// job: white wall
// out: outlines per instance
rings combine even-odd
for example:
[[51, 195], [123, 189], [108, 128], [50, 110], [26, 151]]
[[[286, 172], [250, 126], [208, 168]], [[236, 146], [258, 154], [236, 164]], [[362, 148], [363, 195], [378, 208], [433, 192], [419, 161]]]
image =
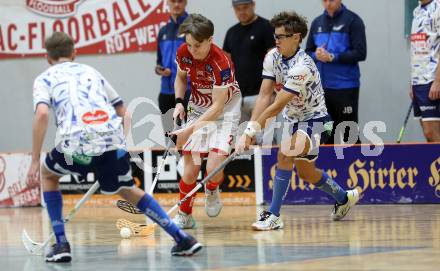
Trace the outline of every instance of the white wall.
[[[404, 37], [404, 0], [375, 0], [369, 1], [345, 0], [344, 3], [363, 18], [366, 26], [368, 47], [367, 61], [361, 64], [362, 80], [360, 99], [360, 113], [361, 127], [366, 121], [377, 120], [385, 121], [388, 131], [382, 136], [387, 143], [395, 141], [410, 102], [408, 96], [409, 68], [409, 59], [408, 44]], [[15, 151], [29, 151], [31, 147], [32, 97], [32, 85], [34, 77], [48, 67], [44, 59], [34, 58], [32, 59], [6, 60], [0, 61], [0, 80], [2, 84], [0, 91], [1, 106], [0, 111], [0, 152]], [[154, 73], [155, 53], [135, 53], [129, 54], [106, 56], [95, 55], [79, 56], [77, 61], [91, 65], [101, 71], [114, 86], [127, 103], [138, 97], [145, 97], [156, 101], [159, 90], [159, 79]], [[214, 39], [217, 44], [222, 45], [224, 35], [227, 29], [236, 22], [230, 0], [189, 0], [188, 11], [202, 13], [213, 21], [216, 27]], [[321, 1], [317, 0], [257, 0], [257, 13], [268, 18], [280, 11], [293, 9], [309, 18], [309, 22], [322, 12]], [[423, 137], [418, 123], [411, 118], [405, 136], [405, 141], [423, 141]], [[140, 142], [152, 131], [160, 139], [162, 133], [149, 124], [134, 130], [134, 142]], [[135, 122], [154, 109], [143, 104], [135, 115]], [[52, 124], [45, 143], [46, 150], [53, 146], [54, 128]], [[9, 0], [0, 0], [0, 6], [12, 2]]]

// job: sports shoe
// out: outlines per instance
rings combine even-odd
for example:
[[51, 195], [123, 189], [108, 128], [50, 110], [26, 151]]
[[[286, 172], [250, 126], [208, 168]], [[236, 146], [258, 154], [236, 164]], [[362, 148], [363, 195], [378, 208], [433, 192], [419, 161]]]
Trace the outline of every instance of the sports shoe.
[[172, 220], [179, 228], [184, 229], [192, 229], [196, 227], [196, 223], [194, 219], [191, 214], [187, 214], [179, 210], [177, 214]]
[[174, 256], [191, 256], [193, 255], [202, 249], [202, 245], [193, 237], [189, 235], [188, 235], [184, 238], [172, 248], [171, 253]]
[[263, 211], [260, 215], [260, 219], [251, 225], [254, 230], [261, 231], [266, 231], [273, 230], [282, 229], [284, 226], [283, 222], [280, 217], [275, 216], [275, 215], [268, 211]]
[[353, 190], [349, 190], [347, 191], [347, 195], [348, 201], [344, 204], [335, 203], [334, 209], [333, 210], [331, 216], [334, 221], [338, 221], [344, 218], [352, 206], [354, 206], [359, 200], [360, 196], [358, 190], [354, 189]]
[[46, 262], [52, 262], [56, 263], [65, 262], [70, 262], [71, 260], [71, 251], [70, 246], [68, 242], [64, 243], [56, 244], [54, 244], [51, 249], [51, 250], [46, 256]]
[[221, 203], [219, 187], [218, 187], [214, 190], [210, 190], [205, 187], [205, 208], [206, 214], [210, 217], [214, 217], [218, 216], [223, 206], [223, 204]]

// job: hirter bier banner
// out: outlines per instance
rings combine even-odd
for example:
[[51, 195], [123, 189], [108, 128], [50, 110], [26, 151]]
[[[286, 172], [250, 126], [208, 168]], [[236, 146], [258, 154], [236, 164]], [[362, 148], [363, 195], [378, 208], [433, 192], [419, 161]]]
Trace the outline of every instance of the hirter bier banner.
[[56, 31], [61, 31], [69, 34], [74, 40], [78, 54], [109, 54], [145, 51], [155, 51], [157, 44], [157, 38], [159, 30], [169, 19], [168, 7], [165, 0], [17, 0], [14, 4], [3, 6], [0, 10], [0, 59], [39, 56], [43, 56], [45, 52], [44, 43], [46, 38]]
[[[363, 192], [360, 203], [369, 204], [396, 204], [421, 203], [425, 204], [440, 203], [440, 144], [402, 144], [398, 145], [385, 145], [380, 155], [369, 156], [365, 150], [368, 146], [337, 147], [329, 146], [320, 147], [318, 159], [316, 163], [319, 168], [323, 169], [345, 189], [356, 189]], [[292, 176], [289, 190], [284, 201], [287, 204], [333, 204], [334, 200], [314, 186], [299, 178], [295, 168]], [[274, 148], [269, 155], [263, 155], [263, 200], [271, 203], [273, 182], [275, 175], [278, 148]]]

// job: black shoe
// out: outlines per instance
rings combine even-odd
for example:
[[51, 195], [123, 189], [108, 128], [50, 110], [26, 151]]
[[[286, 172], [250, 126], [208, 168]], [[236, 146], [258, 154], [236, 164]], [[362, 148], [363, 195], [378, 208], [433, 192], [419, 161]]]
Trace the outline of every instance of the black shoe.
[[56, 244], [53, 245], [51, 250], [46, 256], [46, 262], [53, 262], [57, 263], [64, 262], [70, 262], [71, 260], [71, 251], [70, 246], [68, 242], [64, 243]]
[[191, 256], [193, 255], [202, 249], [202, 245], [193, 237], [189, 235], [188, 236], [184, 238], [172, 248], [171, 253], [174, 256]]

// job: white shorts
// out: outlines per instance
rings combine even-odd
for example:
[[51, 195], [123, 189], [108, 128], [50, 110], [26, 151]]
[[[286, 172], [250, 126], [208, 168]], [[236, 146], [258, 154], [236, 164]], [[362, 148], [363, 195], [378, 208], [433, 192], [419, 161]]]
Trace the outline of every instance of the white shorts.
[[[182, 154], [191, 154], [198, 153], [203, 157], [207, 156], [209, 152], [215, 152], [227, 156], [230, 154], [233, 142], [237, 132], [240, 119], [241, 98], [238, 98], [231, 101], [226, 106], [225, 104], [224, 112], [217, 121], [207, 122], [204, 126], [193, 133], [183, 147]], [[190, 102], [188, 105], [188, 120], [185, 126], [191, 125], [200, 118], [200, 116], [208, 109], [199, 107]]]

